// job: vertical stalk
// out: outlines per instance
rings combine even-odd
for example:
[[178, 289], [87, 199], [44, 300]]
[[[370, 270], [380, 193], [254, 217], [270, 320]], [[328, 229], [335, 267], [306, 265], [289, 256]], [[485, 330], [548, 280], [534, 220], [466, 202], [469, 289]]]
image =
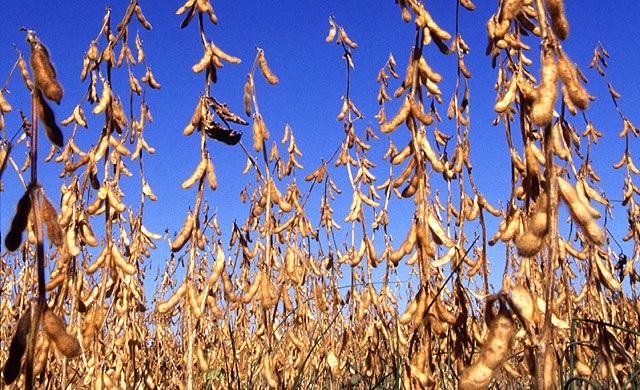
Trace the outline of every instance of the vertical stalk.
[[27, 344], [27, 354], [25, 364], [25, 389], [33, 389], [33, 371], [36, 348], [37, 336], [41, 322], [42, 316], [46, 308], [45, 272], [44, 270], [45, 266], [42, 221], [40, 205], [40, 195], [41, 191], [37, 179], [37, 165], [38, 125], [38, 120], [37, 116], [39, 100], [36, 94], [41, 93], [36, 89], [31, 93], [32, 101], [32, 120], [30, 154], [31, 179], [27, 188], [31, 203], [31, 209], [33, 213], [35, 222], [36, 248], [37, 286], [37, 300], [35, 311], [31, 312], [32, 318]]
[[545, 362], [547, 354], [551, 351], [550, 347], [552, 326], [551, 321], [552, 309], [552, 299], [555, 279], [553, 265], [558, 256], [558, 205], [559, 201], [554, 160], [554, 153], [552, 137], [552, 124], [548, 124], [544, 130], [544, 143], [546, 163], [545, 174], [548, 198], [548, 240], [549, 248], [547, 254], [543, 259], [544, 282], [543, 291], [546, 308], [542, 327], [539, 340], [535, 352], [535, 366], [534, 387], [537, 389], [544, 389], [545, 377]]

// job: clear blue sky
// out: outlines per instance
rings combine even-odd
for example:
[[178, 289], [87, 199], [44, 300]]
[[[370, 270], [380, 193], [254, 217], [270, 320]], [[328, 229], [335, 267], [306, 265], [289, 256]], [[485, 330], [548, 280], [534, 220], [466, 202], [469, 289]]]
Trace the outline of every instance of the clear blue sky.
[[[212, 95], [238, 113], [242, 112], [242, 87], [255, 55], [255, 45], [264, 49], [271, 68], [281, 81], [276, 87], [258, 80], [257, 91], [261, 110], [274, 140], [279, 140], [286, 122], [292, 127], [304, 155], [300, 160], [308, 174], [317, 167], [321, 158], [328, 158], [338, 146], [343, 135], [342, 124], [335, 121], [345, 89], [345, 72], [341, 48], [323, 41], [329, 27], [328, 18], [331, 13], [360, 47], [352, 52], [356, 68], [352, 75], [352, 99], [366, 117], [356, 125], [361, 132], [369, 121], [378, 132], [374, 116], [378, 109], [376, 76], [391, 51], [398, 62], [398, 71], [404, 71], [414, 34], [413, 25], [401, 21], [399, 7], [392, 1], [235, 1], [212, 1], [219, 20], [217, 27], [206, 22], [206, 36], [227, 52], [243, 59], [240, 65], [227, 65], [218, 72], [219, 82], [213, 86]], [[174, 15], [182, 1], [140, 1], [143, 11], [153, 26], [153, 31], [145, 31], [134, 20], [130, 35], [139, 30], [149, 64], [163, 89], [147, 93], [147, 101], [154, 117], [154, 123], [146, 128], [146, 139], [158, 152], [145, 158], [146, 175], [160, 201], [147, 207], [146, 224], [156, 232], [178, 229], [195, 197], [195, 190], [181, 191], [180, 184], [191, 172], [199, 160], [199, 140], [197, 136], [183, 137], [182, 132], [204, 87], [203, 74], [193, 74], [191, 67], [203, 54], [195, 21], [185, 29], [178, 28], [183, 17]], [[563, 46], [573, 60], [580, 65], [590, 79], [588, 90], [599, 98], [586, 114], [606, 136], [594, 151], [594, 159], [600, 162], [600, 174], [608, 180], [604, 188], [611, 199], [619, 199], [623, 175], [610, 168], [623, 152], [623, 141], [616, 136], [621, 127], [603, 81], [587, 67], [597, 42], [601, 40], [611, 55], [608, 77], [622, 96], [622, 108], [638, 126], [640, 56], [635, 39], [640, 35], [636, 1], [565, 1], [572, 32]], [[34, 30], [49, 49], [65, 92], [61, 105], [54, 107], [58, 120], [65, 118], [84, 95], [87, 85], [79, 80], [83, 54], [99, 31], [106, 6], [112, 6], [114, 27], [124, 13], [126, 1], [38, 1], [5, 1], [2, 6], [3, 22], [0, 28], [0, 83], [4, 81], [16, 57], [13, 44], [27, 56], [29, 50], [19, 26]], [[487, 41], [484, 25], [499, 3], [476, 0], [476, 12], [461, 11], [460, 32], [472, 50], [466, 61], [474, 76], [471, 81], [472, 124], [471, 129], [472, 159], [476, 183], [494, 202], [508, 197], [509, 175], [498, 168], [509, 163], [503, 127], [492, 127], [495, 72], [484, 54]], [[253, 180], [253, 175], [241, 176], [246, 160], [240, 148], [215, 143], [210, 145], [220, 185], [219, 191], [207, 194], [212, 207], [219, 207], [223, 230], [228, 230], [233, 217], [243, 221], [247, 207], [237, 208], [239, 192], [246, 181]], [[444, 57], [432, 46], [424, 53], [433, 67], [444, 76], [442, 114], [446, 113], [446, 103], [453, 92], [456, 68], [454, 56]], [[7, 97], [15, 111], [6, 116], [7, 133], [10, 137], [19, 125], [18, 109], [29, 110], [30, 101], [19, 75], [15, 75], [8, 87], [11, 92]], [[2, 209], [0, 225], [5, 233], [19, 194], [14, 172], [10, 168], [4, 173], [5, 190], [0, 196]], [[428, 2], [428, 8], [442, 27], [453, 33], [455, 20], [455, 1]], [[46, 191], [55, 199], [62, 166], [49, 164], [41, 169]], [[80, 129], [75, 139], [86, 148], [98, 138], [102, 117], [89, 118], [89, 129]], [[375, 153], [384, 153], [387, 141], [382, 136]], [[244, 144], [251, 148], [251, 130], [245, 128]], [[453, 124], [446, 122], [439, 127], [453, 135]], [[125, 84], [115, 91], [126, 100], [127, 90]], [[403, 144], [401, 131], [392, 135], [398, 146]], [[135, 206], [139, 199], [133, 194], [124, 200]], [[125, 80], [125, 68], [115, 71], [115, 77]], [[139, 65], [133, 70], [137, 77], [143, 76], [144, 69]], [[388, 114], [396, 111], [397, 101], [388, 106]], [[442, 181], [434, 175], [433, 183], [443, 189]], [[379, 173], [384, 176], [388, 168], [381, 162]], [[625, 213], [616, 216], [624, 229]], [[166, 253], [159, 251], [156, 255], [161, 262]], [[404, 201], [404, 207], [410, 211], [414, 205]], [[400, 83], [391, 79], [391, 91]], [[84, 109], [89, 117], [91, 109], [85, 102]], [[319, 205], [311, 203], [310, 210], [317, 210]], [[578, 127], [583, 127], [581, 120], [575, 119]], [[24, 153], [21, 145], [14, 153]], [[502, 268], [498, 259], [495, 272]], [[62, 128], [67, 135], [71, 128]]]

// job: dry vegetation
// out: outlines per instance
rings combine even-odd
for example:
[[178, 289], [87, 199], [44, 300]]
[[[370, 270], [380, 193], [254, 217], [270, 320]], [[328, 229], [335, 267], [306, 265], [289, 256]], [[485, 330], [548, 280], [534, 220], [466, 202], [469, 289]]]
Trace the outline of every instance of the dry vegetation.
[[[205, 31], [218, 21], [209, 0], [188, 0], [178, 11], [183, 27], [197, 25], [204, 56], [194, 60], [193, 71], [203, 75], [204, 86], [186, 126], [183, 136], [200, 137], [200, 161], [181, 188], [198, 188], [182, 227], [170, 227], [170, 259], [158, 280], [153, 302], [147, 302], [143, 285], [153, 283], [153, 276], [145, 275], [145, 263], [163, 236], [149, 231], [144, 224], [145, 203], [156, 200], [143, 168], [154, 148], [145, 141], [145, 129], [153, 121], [145, 96], [161, 92], [139, 37], [131, 34], [133, 23], [152, 29], [136, 0], [132, 0], [120, 21], [108, 9], [85, 53], [81, 79], [88, 91], [80, 98], [71, 116], [57, 123], [51, 104], [64, 97], [50, 60], [55, 58], [31, 31], [26, 31], [30, 54], [19, 53], [9, 78], [21, 75], [32, 96], [32, 113], [12, 112], [10, 96], [0, 94], [1, 162], [4, 175], [19, 175], [26, 190], [16, 207], [1, 259], [0, 339], [4, 383], [27, 388], [408, 388], [636, 388], [639, 384], [639, 308], [636, 301], [636, 258], [614, 253], [603, 214], [612, 214], [614, 206], [598, 189], [601, 174], [591, 163], [590, 152], [602, 136], [589, 119], [586, 77], [561, 48], [570, 31], [561, 0], [503, 0], [487, 24], [489, 57], [496, 72], [495, 126], [503, 126], [511, 158], [511, 185], [500, 208], [489, 203], [474, 181], [469, 133], [472, 122], [465, 55], [469, 49], [460, 33], [443, 30], [419, 1], [398, 0], [399, 14], [416, 35], [400, 52], [409, 54], [407, 69], [399, 70], [391, 54], [379, 71], [378, 126], [361, 126], [362, 114], [348, 92], [358, 48], [338, 21], [331, 17], [326, 41], [339, 43], [336, 55], [344, 58], [347, 77], [339, 120], [345, 132], [335, 152], [310, 173], [303, 171], [294, 131], [288, 127], [277, 142], [267, 128], [269, 113], [259, 111], [259, 90], [279, 83], [267, 62], [269, 54], [258, 48], [244, 88], [244, 115], [237, 114], [215, 96], [218, 67], [241, 62], [224, 43], [209, 40]], [[207, 194], [218, 187], [211, 144], [215, 140], [246, 151], [246, 186], [239, 197], [250, 207], [245, 219], [233, 224], [230, 243], [222, 243], [221, 225], [207, 205]], [[606, 79], [606, 48], [597, 46], [591, 65], [606, 83], [618, 111], [624, 150], [616, 168], [625, 171], [622, 208], [627, 211], [629, 240], [638, 254], [640, 237], [638, 173], [628, 145], [640, 132], [617, 106], [620, 97]], [[506, 248], [501, 290], [489, 291], [488, 251], [500, 241]], [[105, 119], [89, 150], [77, 147], [78, 127], [87, 127], [86, 113]], [[60, 167], [61, 192], [39, 185], [37, 166], [42, 162]], [[459, 67], [442, 73], [428, 65], [430, 56], [455, 55]], [[6, 116], [22, 115], [22, 135], [14, 142], [2, 124]], [[400, 226], [390, 207], [399, 203], [414, 211], [409, 226]], [[141, 193], [127, 193], [127, 205], [120, 182], [138, 180]], [[438, 84], [445, 78], [455, 79], [455, 93], [445, 97]], [[406, 267], [415, 278], [412, 286], [397, 274], [397, 267]], [[352, 198], [349, 210], [333, 210], [338, 197]], [[387, 148], [381, 161], [370, 161], [371, 149]], [[42, 128], [52, 147], [43, 160], [46, 141], [37, 142]], [[469, 0], [459, 0], [460, 13], [476, 8]], [[114, 80], [129, 80], [129, 90], [116, 90]], [[408, 144], [396, 144], [398, 132], [409, 132]], [[338, 188], [337, 176], [348, 176], [349, 188]], [[487, 228], [489, 218], [501, 220], [498, 231]], [[28, 149], [26, 162], [11, 149]], [[444, 185], [446, 193], [431, 191], [434, 182]]]

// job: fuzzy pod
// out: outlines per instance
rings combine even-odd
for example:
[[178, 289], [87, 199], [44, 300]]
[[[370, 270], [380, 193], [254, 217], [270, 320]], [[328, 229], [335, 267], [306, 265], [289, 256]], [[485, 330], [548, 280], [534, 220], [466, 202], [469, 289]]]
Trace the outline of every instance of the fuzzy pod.
[[273, 73], [269, 67], [263, 50], [260, 50], [258, 54], [258, 64], [260, 69], [263, 76], [268, 82], [269, 84], [273, 85], [278, 84], [279, 80]]
[[510, 312], [501, 301], [498, 314], [493, 314], [493, 300], [488, 300], [486, 305], [485, 318], [487, 326], [489, 332], [478, 359], [472, 366], [465, 368], [461, 375], [459, 385], [460, 389], [466, 390], [473, 389], [482, 389], [487, 386], [508, 355], [511, 348], [512, 337], [515, 330], [514, 323]]
[[63, 243], [64, 235], [63, 233], [57, 217], [58, 214], [55, 208], [49, 199], [43, 194], [41, 197], [41, 211], [42, 219], [46, 228], [46, 233], [48, 238], [50, 242], [56, 246], [61, 246]]
[[533, 214], [530, 219], [527, 227], [531, 232], [537, 236], [541, 237], [545, 236], [548, 230], [548, 198], [546, 192], [541, 192], [538, 198], [536, 208]]
[[579, 81], [575, 67], [564, 51], [560, 49], [558, 52], [558, 58], [557, 67], [559, 76], [566, 88], [566, 93], [571, 102], [577, 107], [583, 110], [587, 109], [590, 101], [590, 97], [583, 85]]
[[501, 12], [500, 16], [502, 20], [506, 20], [510, 21], [516, 17], [521, 11], [524, 4], [524, 0], [506, 0], [502, 2]]
[[538, 126], [545, 126], [551, 122], [553, 115], [554, 106], [557, 96], [557, 87], [558, 71], [556, 62], [552, 52], [547, 50], [543, 52], [542, 56], [541, 79], [541, 84], [539, 88], [537, 97], [533, 104], [532, 111], [532, 121]]
[[569, 25], [567, 19], [565, 15], [564, 6], [563, 0], [547, 0], [545, 1], [548, 12], [551, 18], [551, 26], [552, 30], [558, 39], [562, 41], [568, 37], [569, 31]]
[[540, 250], [544, 242], [544, 236], [539, 236], [535, 234], [531, 231], [526, 231], [525, 233], [517, 237], [515, 242], [517, 250], [519, 256], [526, 257], [532, 257], [536, 255]]
[[253, 138], [253, 147], [256, 152], [262, 150], [264, 143], [269, 137], [269, 133], [262, 117], [260, 114], [254, 114], [254, 121], [252, 126]]
[[82, 348], [77, 338], [66, 331], [66, 325], [63, 319], [58, 316], [51, 310], [47, 309], [44, 313], [43, 318], [42, 329], [47, 336], [52, 340], [60, 352], [67, 358], [73, 358], [82, 354]]
[[54, 68], [50, 61], [49, 53], [45, 46], [35, 39], [31, 43], [31, 56], [30, 60], [36, 87], [43, 93], [46, 98], [59, 104], [63, 96], [63, 91], [62, 87], [56, 78], [56, 73]]
[[519, 316], [530, 324], [534, 324], [535, 321], [536, 309], [532, 296], [528, 289], [522, 284], [517, 284], [519, 285], [514, 286], [511, 292], [510, 300], [509, 301], [512, 308]]
[[253, 82], [251, 73], [247, 75], [247, 80], [244, 85], [243, 91], [243, 102], [244, 110], [246, 115], [249, 116], [251, 115], [251, 100], [252, 86]]
[[585, 233], [592, 241], [598, 245], [602, 245], [605, 241], [605, 235], [602, 229], [589, 212], [589, 208], [581, 201], [575, 188], [569, 182], [558, 176], [558, 186], [561, 196], [568, 206], [572, 219], [582, 228]]

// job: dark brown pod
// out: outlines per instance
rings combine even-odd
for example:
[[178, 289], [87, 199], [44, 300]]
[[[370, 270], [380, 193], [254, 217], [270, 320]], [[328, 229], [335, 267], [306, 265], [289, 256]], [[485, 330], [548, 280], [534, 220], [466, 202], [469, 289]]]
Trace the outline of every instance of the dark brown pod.
[[9, 231], [5, 238], [5, 245], [8, 251], [14, 251], [19, 248], [22, 242], [22, 234], [26, 228], [31, 207], [30, 191], [28, 189], [17, 203], [16, 212], [12, 220]]
[[62, 132], [56, 122], [55, 115], [51, 108], [43, 97], [41, 92], [39, 89], [36, 93], [38, 101], [38, 116], [45, 129], [46, 134], [48, 139], [55, 145], [59, 147], [62, 147], [64, 143], [63, 136]]
[[54, 68], [50, 61], [49, 54], [45, 46], [36, 39], [31, 41], [31, 56], [30, 60], [36, 87], [41, 90], [46, 98], [59, 104], [63, 96], [63, 91], [62, 87], [56, 78], [56, 73]]
[[19, 319], [16, 332], [13, 337], [9, 349], [9, 354], [3, 370], [5, 382], [8, 385], [14, 382], [19, 376], [21, 368], [21, 359], [26, 349], [28, 335], [31, 325], [31, 311], [29, 308]]
[[204, 131], [209, 137], [228, 145], [235, 145], [241, 140], [242, 132], [230, 129], [226, 129], [216, 122], [212, 122], [205, 126], [204, 127]]

